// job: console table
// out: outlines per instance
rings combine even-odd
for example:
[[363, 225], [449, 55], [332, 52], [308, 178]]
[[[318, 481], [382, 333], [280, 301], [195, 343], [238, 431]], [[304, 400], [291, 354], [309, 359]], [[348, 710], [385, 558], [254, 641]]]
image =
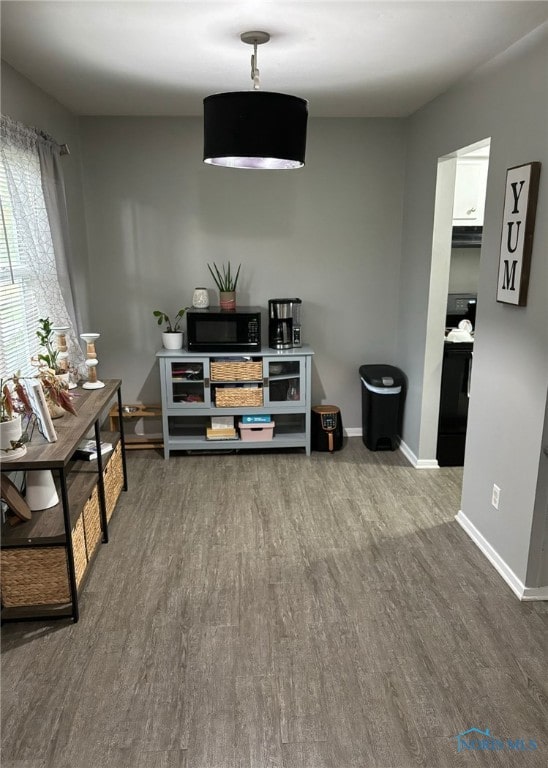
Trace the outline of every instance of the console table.
[[[279, 351], [266, 347], [247, 355], [238, 352], [193, 353], [183, 350], [176, 351], [163, 349], [157, 353], [160, 365], [164, 456], [167, 460], [173, 450], [229, 450], [303, 447], [309, 456], [311, 448], [311, 376], [313, 350], [307, 344], [302, 347]], [[207, 439], [207, 431], [213, 417], [224, 416], [235, 417], [236, 428], [240, 417], [256, 414], [270, 415], [275, 424], [272, 440], [261, 442], [238, 440]]]
[[[0, 552], [2, 571], [0, 583], [2, 598], [2, 621], [51, 618], [72, 618], [75, 623], [79, 617], [78, 597], [91, 562], [101, 541], [108, 542], [108, 523], [121, 490], [127, 490], [127, 475], [122, 413], [121, 380], [105, 380], [105, 388], [90, 390], [79, 388], [73, 391], [76, 416], [68, 413], [54, 422], [58, 440], [50, 444], [40, 434], [28, 444], [27, 453], [19, 459], [2, 465], [1, 472], [28, 471], [46, 469], [56, 473], [60, 502], [55, 507], [32, 513], [32, 519], [13, 527], [6, 522], [1, 527], [2, 538]], [[92, 427], [99, 455], [96, 461], [77, 461], [73, 459], [76, 448]], [[119, 417], [119, 433], [100, 433], [100, 422], [105, 410], [117, 398]], [[106, 457], [101, 456], [99, 445], [102, 439], [112, 443], [115, 449]]]

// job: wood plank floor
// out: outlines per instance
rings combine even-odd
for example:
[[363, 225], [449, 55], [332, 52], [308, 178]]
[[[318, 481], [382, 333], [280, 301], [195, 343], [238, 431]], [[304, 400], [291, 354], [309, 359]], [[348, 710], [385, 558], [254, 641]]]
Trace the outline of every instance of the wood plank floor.
[[[367, 452], [359, 438], [351, 438], [337, 454], [287, 452], [176, 456], [166, 463], [154, 450], [129, 454], [130, 491], [123, 495], [112, 521], [110, 543], [101, 547], [82, 598], [80, 622], [6, 624], [2, 629], [2, 768], [440, 768], [483, 765], [540, 767], [548, 765], [547, 603], [520, 603], [452, 518], [459, 509], [461, 470], [453, 468], [416, 471], [398, 453]], [[539, 748], [528, 752], [458, 752], [456, 735], [475, 726], [501, 739], [534, 739]]]

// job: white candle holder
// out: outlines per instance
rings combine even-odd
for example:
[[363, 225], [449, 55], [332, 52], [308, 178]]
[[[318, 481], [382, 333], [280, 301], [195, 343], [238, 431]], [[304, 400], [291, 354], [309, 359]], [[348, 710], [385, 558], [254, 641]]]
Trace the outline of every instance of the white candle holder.
[[98, 380], [96, 367], [97, 369], [98, 362], [95, 347], [95, 342], [101, 335], [97, 333], [86, 333], [79, 336], [86, 342], [86, 357], [85, 364], [88, 370], [88, 379], [81, 387], [85, 389], [97, 389], [105, 386], [104, 382]]
[[70, 375], [71, 366], [70, 365], [66, 335], [71, 328], [67, 326], [55, 326], [51, 329], [57, 334], [56, 345], [58, 351], [58, 355], [57, 359], [58, 363], [58, 367], [61, 372], [66, 375], [66, 379], [69, 389], [73, 389], [77, 387], [77, 384], [71, 380]]

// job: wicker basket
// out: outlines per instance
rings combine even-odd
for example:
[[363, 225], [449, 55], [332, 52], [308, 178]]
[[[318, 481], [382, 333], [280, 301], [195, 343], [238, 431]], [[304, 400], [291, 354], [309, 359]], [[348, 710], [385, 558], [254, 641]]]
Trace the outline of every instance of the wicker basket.
[[[61, 546], [51, 547], [20, 547], [2, 550], [0, 554], [2, 570], [2, 605], [6, 607], [14, 607], [30, 605], [52, 605], [70, 602], [70, 590], [66, 549]], [[101, 539], [101, 526], [97, 486], [95, 487], [77, 520], [71, 533], [76, 583], [79, 587], [85, 573], [89, 559]]]
[[110, 520], [123, 487], [123, 476], [122, 453], [121, 441], [120, 441], [107, 464], [103, 474], [106, 506], [107, 520]]
[[97, 487], [95, 487], [83, 509], [82, 516], [84, 523], [86, 550], [87, 560], [90, 560], [102, 537], [100, 510], [98, 491]]
[[210, 379], [213, 381], [258, 381], [263, 379], [263, 366], [262, 361], [252, 362], [243, 362], [211, 362], [210, 367]]
[[215, 403], [217, 407], [238, 407], [243, 406], [247, 407], [260, 406], [263, 404], [263, 392], [262, 388], [239, 387], [241, 388], [225, 388], [216, 390]]
[[70, 602], [70, 592], [66, 554], [64, 547], [39, 547], [29, 548], [20, 547], [1, 551], [2, 577], [2, 606], [9, 607], [55, 604]]
[[[40, 547], [21, 547], [0, 551], [0, 559], [2, 571], [1, 588], [2, 605], [6, 607], [15, 607], [37, 605], [54, 605], [70, 602], [70, 585], [68, 571], [67, 552], [63, 546]], [[87, 565], [102, 539], [101, 519], [98, 489], [96, 485], [77, 519], [71, 534], [76, 584], [79, 587], [86, 572]], [[107, 516], [111, 516], [123, 485], [121, 443], [119, 443], [104, 471], [105, 498], [107, 506]]]
[[86, 535], [83, 515], [80, 515], [72, 532], [72, 541], [74, 561], [75, 577], [77, 586], [79, 586], [86, 570], [88, 560], [86, 546]]

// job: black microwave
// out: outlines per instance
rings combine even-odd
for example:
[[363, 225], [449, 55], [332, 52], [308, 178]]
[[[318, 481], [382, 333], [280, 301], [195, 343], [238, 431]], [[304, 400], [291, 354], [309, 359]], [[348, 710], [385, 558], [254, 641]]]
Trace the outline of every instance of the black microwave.
[[206, 352], [223, 352], [250, 351], [261, 350], [261, 307], [241, 307], [234, 310], [222, 310], [218, 307], [213, 306], [206, 309], [191, 308], [186, 312], [187, 326], [187, 345], [188, 351]]

